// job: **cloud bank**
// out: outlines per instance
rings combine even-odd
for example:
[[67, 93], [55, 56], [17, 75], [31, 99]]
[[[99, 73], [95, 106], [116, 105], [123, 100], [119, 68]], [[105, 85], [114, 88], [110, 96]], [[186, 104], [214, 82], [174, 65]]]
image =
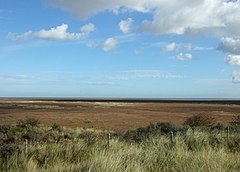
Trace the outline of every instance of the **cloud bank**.
[[240, 40], [239, 38], [223, 37], [225, 38], [221, 38], [221, 41], [217, 48], [217, 50], [219, 50], [227, 53], [236, 54], [240, 54]]
[[218, 46], [217, 49], [218, 50], [230, 54], [226, 57], [225, 58], [225, 63], [229, 64], [230, 65], [236, 66], [240, 66], [240, 40], [239, 38], [225, 37], [221, 39], [221, 41]]
[[141, 13], [148, 13], [152, 14], [153, 18], [152, 20], [144, 20], [140, 27], [141, 31], [158, 35], [163, 34], [190, 34], [213, 35], [218, 37], [229, 36], [235, 36], [239, 35], [240, 25], [240, 1], [236, 0], [232, 1], [228, 0], [198, 0], [194, 1], [190, 0], [171, 0], [171, 4], [168, 0], [120, 0], [116, 1], [108, 0], [92, 0], [90, 4], [88, 0], [73, 0], [69, 1], [61, 0], [46, 0], [49, 5], [60, 8], [69, 12], [76, 17], [80, 18], [80, 19], [92, 16], [104, 11], [110, 11], [115, 12], [124, 9], [124, 11], [135, 11]]

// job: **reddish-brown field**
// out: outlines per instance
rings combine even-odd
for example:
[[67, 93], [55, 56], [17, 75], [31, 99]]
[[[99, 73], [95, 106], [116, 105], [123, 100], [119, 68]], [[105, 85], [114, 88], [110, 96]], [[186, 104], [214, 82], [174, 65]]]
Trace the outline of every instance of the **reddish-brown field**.
[[175, 102], [164, 101], [158, 102], [133, 102], [115, 101], [111, 102], [77, 101], [67, 101], [45, 100], [9, 99], [0, 99], [0, 124], [11, 124], [27, 117], [33, 117], [38, 119], [41, 123], [49, 125], [56, 122], [64, 126], [88, 128], [91, 127], [101, 129], [110, 129], [123, 130], [132, 129], [138, 127], [142, 127], [147, 125], [151, 122], [171, 122], [177, 125], [181, 125], [186, 118], [195, 114], [205, 113], [213, 116], [217, 122], [221, 122], [226, 123], [231, 120], [233, 115], [240, 113], [240, 106], [239, 102], [189, 102], [181, 102], [183, 101]]

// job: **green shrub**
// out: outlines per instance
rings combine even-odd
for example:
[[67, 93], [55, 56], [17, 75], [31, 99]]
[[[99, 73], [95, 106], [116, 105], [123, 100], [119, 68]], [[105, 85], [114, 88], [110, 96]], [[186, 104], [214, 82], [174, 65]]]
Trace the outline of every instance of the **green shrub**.
[[232, 125], [239, 125], [240, 127], [240, 115], [235, 115], [230, 123]]
[[175, 127], [172, 123], [166, 122], [160, 122], [162, 123], [157, 123], [156, 126], [157, 132], [159, 129], [162, 133], [167, 134], [169, 134], [171, 132], [177, 132], [178, 130], [179, 129]]
[[137, 142], [140, 142], [145, 140], [151, 137], [151, 136], [155, 136], [163, 134], [169, 134], [171, 132], [177, 132], [181, 130], [177, 128], [172, 124], [168, 122], [160, 122], [155, 124], [152, 123], [148, 126], [144, 128], [143, 127], [135, 129], [136, 130], [127, 131], [125, 135], [122, 137], [126, 140]]
[[30, 128], [38, 127], [40, 123], [38, 120], [38, 119], [28, 117], [24, 120], [19, 120], [17, 123], [17, 127], [27, 129], [32, 129]]
[[240, 115], [237, 115], [233, 116], [231, 123], [230, 121], [230, 126], [229, 126], [231, 131], [238, 132], [240, 132]]
[[11, 126], [9, 125], [0, 125], [0, 133], [7, 134], [8, 132], [11, 128]]
[[226, 128], [226, 126], [225, 125], [221, 123], [217, 123], [216, 125], [211, 128], [211, 129], [216, 130], [225, 130]]
[[61, 132], [63, 131], [63, 129], [59, 124], [55, 123], [53, 123], [51, 127], [51, 130]]
[[52, 131], [47, 131], [49, 132], [45, 133], [42, 139], [43, 142], [59, 142], [60, 138], [58, 134], [56, 132]]
[[238, 135], [234, 137], [231, 137], [227, 144], [228, 148], [229, 148], [230, 152], [236, 153], [240, 153], [240, 135]]
[[44, 134], [40, 131], [36, 130], [29, 130], [24, 134], [22, 135], [22, 139], [27, 140], [34, 141], [38, 141], [42, 139], [43, 135]]
[[187, 125], [191, 127], [204, 127], [202, 126], [208, 127], [212, 127], [214, 124], [214, 119], [211, 115], [205, 114], [197, 114], [199, 115], [194, 115], [190, 117], [187, 119], [186, 120], [184, 123], [184, 125]]
[[0, 147], [0, 158], [8, 158], [12, 155], [20, 151], [20, 147], [17, 145], [12, 143], [10, 144], [6, 144]]

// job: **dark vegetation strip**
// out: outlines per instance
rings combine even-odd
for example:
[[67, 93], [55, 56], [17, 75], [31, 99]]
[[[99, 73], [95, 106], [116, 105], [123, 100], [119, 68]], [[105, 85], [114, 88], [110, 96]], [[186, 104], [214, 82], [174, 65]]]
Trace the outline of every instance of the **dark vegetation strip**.
[[218, 99], [212, 98], [206, 99], [202, 98], [196, 99], [189, 98], [185, 99], [167, 99], [169, 98], [163, 99], [155, 99], [149, 98], [144, 99], [140, 98], [0, 98], [3, 100], [16, 100], [35, 101], [47, 101], [66, 102], [111, 102], [130, 103], [189, 103], [193, 104], [196, 103], [219, 104], [240, 104], [240, 99]]

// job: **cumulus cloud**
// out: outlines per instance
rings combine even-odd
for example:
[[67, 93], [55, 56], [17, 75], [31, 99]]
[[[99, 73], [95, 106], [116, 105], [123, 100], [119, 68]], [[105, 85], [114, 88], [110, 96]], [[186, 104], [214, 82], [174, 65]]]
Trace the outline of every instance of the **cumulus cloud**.
[[105, 40], [102, 45], [102, 50], [105, 51], [109, 51], [116, 47], [118, 43], [117, 39], [113, 38], [109, 38]]
[[228, 55], [225, 59], [225, 63], [232, 65], [239, 66], [240, 64], [240, 55]]
[[234, 54], [240, 54], [240, 39], [238, 38], [225, 37], [223, 38], [222, 38], [220, 43], [217, 48], [217, 50], [218, 50], [229, 53]]
[[57, 28], [52, 28], [49, 30], [44, 30], [46, 29], [41, 30], [33, 35], [36, 35], [34, 36], [42, 39], [62, 40], [71, 39], [73, 40], [74, 39], [79, 39], [81, 35], [80, 33], [69, 33], [67, 32], [68, 26], [67, 24], [63, 24], [60, 26], [55, 27]]
[[131, 26], [133, 22], [133, 19], [131, 18], [126, 19], [128, 20], [121, 20], [119, 24], [119, 28], [123, 33], [127, 33], [131, 32]]
[[240, 23], [240, 1], [238, 1], [215, 0], [195, 1], [187, 0], [170, 3], [175, 5], [167, 5], [159, 6], [154, 14], [153, 20], [147, 20], [143, 22], [141, 27], [143, 31], [150, 32], [154, 34], [191, 34], [209, 34], [217, 36], [235, 35], [239, 35]]
[[235, 83], [240, 83], [240, 72], [236, 71], [234, 71], [232, 75], [232, 82]]
[[192, 58], [192, 54], [187, 53], [183, 54], [185, 53], [180, 53], [174, 57], [179, 60], [191, 60]]
[[73, 0], [69, 1], [61, 0], [46, 0], [50, 5], [66, 10], [76, 17], [83, 18], [89, 17], [103, 11], [111, 11], [115, 12], [123, 8], [127, 11], [136, 11], [141, 13], [145, 13], [147, 12], [152, 14], [152, 20], [145, 20], [141, 25], [141, 31], [148, 32], [155, 34], [186, 34], [184, 33], [193, 34], [209, 34], [217, 36], [235, 36], [239, 35], [240, 25], [240, 1], [238, 0], [233, 1], [219, 0], [199, 0], [195, 1], [189, 0], [185, 0], [181, 1], [177, 0], [171, 0], [171, 4], [166, 0], [121, 0], [117, 1], [103, 0], [92, 0], [90, 4], [88, 0]]
[[24, 40], [28, 39], [32, 37], [43, 39], [54, 40], [76, 40], [87, 36], [92, 32], [96, 29], [95, 28], [94, 24], [90, 23], [81, 27], [80, 32], [76, 33], [71, 33], [66, 30], [68, 30], [68, 26], [67, 24], [63, 24], [54, 28], [48, 29], [50, 30], [43, 29], [37, 32], [35, 32], [29, 31], [19, 35], [16, 35], [12, 33], [8, 33], [8, 36], [11, 40], [16, 41]]
[[95, 29], [96, 29], [94, 24], [90, 23], [87, 24], [82, 26], [81, 29], [81, 34], [84, 36], [88, 36], [90, 33], [95, 31]]

